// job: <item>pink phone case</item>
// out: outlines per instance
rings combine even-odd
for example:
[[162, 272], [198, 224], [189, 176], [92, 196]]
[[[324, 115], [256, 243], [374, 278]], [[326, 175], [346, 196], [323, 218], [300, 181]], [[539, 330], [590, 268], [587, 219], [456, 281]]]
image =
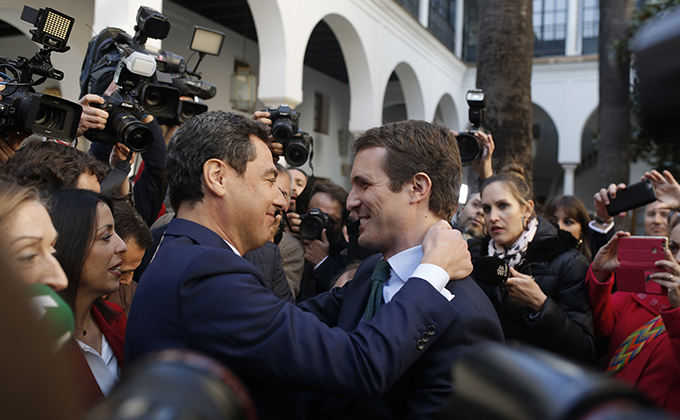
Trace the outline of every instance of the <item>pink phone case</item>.
[[633, 236], [619, 238], [618, 253], [619, 266], [615, 270], [617, 290], [622, 291], [638, 293], [659, 294], [667, 294], [667, 289], [649, 278], [652, 273], [666, 271], [655, 266], [655, 261], [661, 260], [665, 259], [665, 251], [667, 247], [667, 237], [662, 237]]

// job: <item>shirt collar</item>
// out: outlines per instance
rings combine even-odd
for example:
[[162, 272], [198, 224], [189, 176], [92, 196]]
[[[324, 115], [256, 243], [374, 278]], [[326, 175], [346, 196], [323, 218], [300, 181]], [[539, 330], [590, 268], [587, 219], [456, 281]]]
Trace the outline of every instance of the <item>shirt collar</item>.
[[387, 260], [390, 265], [393, 274], [397, 276], [400, 280], [404, 282], [409, 279], [419, 265], [423, 257], [422, 244], [403, 251], [393, 256]]
[[242, 256], [235, 246], [231, 244], [231, 243], [226, 240], [223, 241], [232, 249], [235, 254], [241, 257], [243, 257]]

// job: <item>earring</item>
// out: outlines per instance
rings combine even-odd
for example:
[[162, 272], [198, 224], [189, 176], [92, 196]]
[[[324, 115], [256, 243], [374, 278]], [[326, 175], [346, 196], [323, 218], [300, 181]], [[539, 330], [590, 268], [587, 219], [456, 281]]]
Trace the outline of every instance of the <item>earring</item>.
[[578, 247], [580, 247], [583, 243], [583, 234], [581, 234], [578, 241], [577, 246]]
[[524, 215], [521, 222], [522, 226], [525, 231], [528, 230], [528, 223], [525, 223], [526, 219], [526, 215]]

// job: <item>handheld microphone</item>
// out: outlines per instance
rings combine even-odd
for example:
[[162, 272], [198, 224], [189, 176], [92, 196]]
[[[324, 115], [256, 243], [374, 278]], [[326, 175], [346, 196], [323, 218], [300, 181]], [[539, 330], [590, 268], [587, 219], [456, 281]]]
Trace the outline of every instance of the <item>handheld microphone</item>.
[[68, 304], [54, 291], [49, 286], [42, 284], [32, 284], [28, 286], [30, 301], [30, 305], [37, 317], [38, 324], [43, 325], [45, 330], [50, 334], [50, 340], [55, 346], [55, 350], [59, 350], [67, 340], [73, 336], [74, 326], [74, 319], [73, 314]]
[[484, 256], [477, 259], [474, 263], [472, 275], [474, 279], [481, 283], [492, 286], [501, 286], [505, 284], [509, 276], [509, 266], [503, 259], [493, 256]]

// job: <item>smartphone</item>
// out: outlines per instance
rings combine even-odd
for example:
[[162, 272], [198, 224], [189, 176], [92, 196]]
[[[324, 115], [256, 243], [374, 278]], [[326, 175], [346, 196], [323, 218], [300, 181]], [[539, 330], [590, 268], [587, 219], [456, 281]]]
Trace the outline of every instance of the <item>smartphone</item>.
[[622, 212], [626, 212], [635, 208], [643, 206], [657, 200], [653, 185], [651, 180], [645, 180], [640, 182], [629, 185], [624, 189], [617, 190], [616, 194], [616, 198], [610, 200], [610, 203], [607, 207], [607, 211], [609, 215], [614, 216]]
[[661, 294], [667, 294], [667, 289], [648, 277], [652, 274], [658, 272], [666, 272], [666, 270], [655, 266], [656, 261], [665, 259], [665, 252], [668, 245], [667, 237], [647, 236], [620, 237], [618, 247], [618, 259], [620, 263], [615, 272], [617, 290], [636, 293]]

